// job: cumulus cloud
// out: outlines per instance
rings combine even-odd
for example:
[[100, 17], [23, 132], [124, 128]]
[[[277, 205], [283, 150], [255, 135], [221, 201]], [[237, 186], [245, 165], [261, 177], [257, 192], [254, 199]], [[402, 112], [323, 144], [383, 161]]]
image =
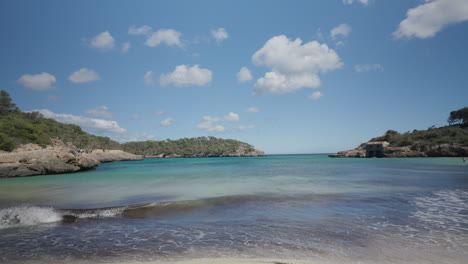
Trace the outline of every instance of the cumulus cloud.
[[203, 121], [203, 122], [197, 125], [197, 129], [198, 128], [203, 131], [208, 132], [221, 132], [225, 130], [225, 127], [221, 125], [217, 124], [213, 124], [212, 122], [207, 121]]
[[266, 44], [252, 56], [252, 60], [255, 65], [270, 67], [272, 71], [265, 73], [264, 77], [257, 80], [255, 86], [255, 94], [258, 95], [273, 93], [280, 94], [293, 92], [302, 88], [316, 88], [320, 86], [321, 82], [318, 76], [319, 73], [323, 73], [337, 69], [344, 65], [335, 51], [324, 44], [314, 41], [302, 44], [302, 40], [298, 38], [293, 41], [283, 35], [272, 37]]
[[408, 37], [406, 38], [416, 37], [424, 39], [433, 37], [444, 28], [452, 24], [464, 22], [468, 20], [468, 0], [425, 0], [425, 3], [418, 6], [407, 11], [407, 18], [400, 23], [398, 29], [393, 34], [394, 37], [399, 38]]
[[217, 43], [221, 43], [221, 42], [229, 37], [228, 33], [227, 32], [224, 28], [219, 28], [215, 30], [212, 30], [211, 33], [212, 37], [216, 40]]
[[105, 118], [110, 119], [112, 118], [112, 114], [108, 107], [104, 106], [98, 106], [98, 107], [85, 111], [85, 114], [96, 117], [101, 117]]
[[51, 118], [59, 122], [67, 124], [74, 124], [80, 126], [84, 130], [88, 132], [95, 133], [111, 135], [114, 134], [122, 134], [127, 132], [127, 130], [120, 127], [118, 123], [115, 121], [99, 119], [90, 118], [68, 114], [58, 114], [46, 109], [42, 109], [38, 110], [33, 110], [33, 112], [39, 112], [47, 118]]
[[132, 45], [128, 42], [124, 42], [126, 43], [123, 43], [121, 49], [122, 53], [127, 53], [129, 50], [131, 46]]
[[355, 3], [360, 3], [367, 6], [369, 2], [369, 0], [343, 0], [343, 2], [345, 5], [349, 5]]
[[245, 67], [242, 67], [238, 73], [236, 74], [238, 82], [246, 82], [252, 80], [252, 75], [249, 69]]
[[153, 83], [153, 72], [151, 71], [147, 71], [144, 76], [144, 84], [147, 85], [152, 85]]
[[171, 29], [161, 29], [156, 32], [150, 34], [144, 44], [150, 47], [156, 47], [162, 43], [167, 45], [168, 46], [177, 46], [181, 48], [182, 48], [182, 44], [180, 38], [182, 34], [179, 32], [175, 30]]
[[256, 107], [250, 107], [246, 109], [245, 112], [255, 113], [259, 112], [259, 109]]
[[128, 31], [128, 34], [135, 35], [149, 35], [147, 34], [151, 33], [152, 29], [150, 26], [146, 25], [140, 26], [142, 27], [137, 27], [134, 25], [130, 27]]
[[206, 132], [221, 132], [226, 130], [227, 129], [223, 126], [215, 123], [224, 122], [237, 122], [240, 120], [240, 116], [235, 113], [231, 112], [226, 115], [227, 116], [221, 117], [203, 116], [202, 121], [202, 122], [197, 125], [197, 128]]
[[212, 81], [212, 72], [207, 69], [200, 68], [198, 64], [191, 67], [187, 65], [178, 65], [173, 72], [165, 74], [161, 74], [159, 80], [160, 84], [164, 86], [172, 84], [176, 86], [187, 86], [191, 85], [200, 86], [207, 84]]
[[56, 82], [56, 77], [46, 72], [41, 72], [43, 73], [33, 75], [27, 74], [22, 75], [17, 81], [20, 84], [27, 88], [38, 91], [44, 91], [53, 89], [55, 88], [51, 85]]
[[161, 127], [162, 126], [169, 126], [173, 124], [174, 120], [173, 118], [167, 118], [163, 120], [160, 122]]
[[355, 65], [355, 71], [361, 73], [361, 72], [376, 71], [383, 71], [384, 69], [384, 67], [380, 64], [363, 64], [359, 65]]
[[340, 24], [340, 25], [334, 28], [330, 31], [331, 38], [334, 39], [339, 36], [346, 37], [351, 33], [352, 29], [349, 25], [345, 24]]
[[114, 48], [115, 44], [115, 41], [111, 34], [107, 31], [105, 31], [92, 38], [90, 42], [90, 45], [95, 48], [98, 49], [105, 51]]
[[136, 133], [138, 134], [132, 133], [122, 133], [124, 134], [113, 135], [113, 139], [121, 143], [128, 142], [137, 141], [141, 141], [154, 140], [156, 137], [157, 136], [145, 133]]
[[321, 92], [317, 91], [309, 95], [309, 98], [313, 100], [316, 100], [323, 96], [323, 94]]
[[74, 83], [83, 83], [92, 82], [98, 80], [100, 80], [100, 76], [93, 70], [85, 68], [83, 68], [73, 73], [68, 77], [69, 81], [73, 82]]

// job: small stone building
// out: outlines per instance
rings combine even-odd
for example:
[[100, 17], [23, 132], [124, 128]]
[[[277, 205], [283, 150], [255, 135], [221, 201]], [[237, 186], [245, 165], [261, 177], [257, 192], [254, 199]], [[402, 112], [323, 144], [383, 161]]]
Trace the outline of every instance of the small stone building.
[[388, 142], [384, 141], [378, 141], [374, 142], [368, 142], [365, 147], [366, 153], [366, 157], [383, 157], [384, 155], [384, 148], [388, 146], [389, 144]]

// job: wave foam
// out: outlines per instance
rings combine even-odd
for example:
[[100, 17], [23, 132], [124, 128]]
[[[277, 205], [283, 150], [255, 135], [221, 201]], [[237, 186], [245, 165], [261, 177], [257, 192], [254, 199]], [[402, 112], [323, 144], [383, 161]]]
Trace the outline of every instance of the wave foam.
[[27, 206], [20, 206], [16, 207], [12, 207], [8, 208], [0, 209], [0, 229], [19, 226], [28, 226], [40, 224], [45, 223], [49, 223], [58, 222], [62, 220], [62, 215], [54, 209], [49, 207]]
[[418, 220], [425, 228], [430, 229], [434, 228], [443, 229], [454, 232], [462, 232], [464, 233], [468, 231], [468, 192], [464, 190], [445, 190], [443, 191], [437, 191], [433, 193], [433, 196], [420, 197], [415, 199], [412, 203], [419, 209], [410, 216], [411, 217]]

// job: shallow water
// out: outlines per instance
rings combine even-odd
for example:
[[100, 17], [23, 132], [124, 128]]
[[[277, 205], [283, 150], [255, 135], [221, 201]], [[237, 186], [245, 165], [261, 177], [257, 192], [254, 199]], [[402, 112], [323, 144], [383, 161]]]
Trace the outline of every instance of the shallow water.
[[[295, 258], [345, 263], [351, 261], [386, 263], [465, 263], [468, 256], [468, 165], [458, 158], [374, 159], [332, 159], [322, 155], [274, 155], [266, 157], [234, 158], [155, 159], [130, 162], [106, 163], [92, 171], [74, 174], [0, 179], [0, 263], [41, 263], [145, 261], [200, 257], [238, 257]], [[64, 215], [79, 217], [71, 223], [61, 222]]]

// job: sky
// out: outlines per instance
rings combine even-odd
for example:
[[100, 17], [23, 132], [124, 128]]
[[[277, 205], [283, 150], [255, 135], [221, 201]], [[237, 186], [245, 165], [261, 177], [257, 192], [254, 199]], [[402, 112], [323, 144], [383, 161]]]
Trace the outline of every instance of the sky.
[[468, 105], [468, 0], [405, 0], [241, 1], [32, 1], [0, 1], [0, 88], [7, 91], [22, 111], [39, 111], [46, 117], [81, 126], [85, 131], [122, 142], [132, 141], [176, 139], [187, 137], [210, 136], [235, 139], [247, 142], [269, 154], [288, 153], [329, 153], [353, 148], [390, 129], [404, 132], [436, 126], [444, 126], [450, 112]]

